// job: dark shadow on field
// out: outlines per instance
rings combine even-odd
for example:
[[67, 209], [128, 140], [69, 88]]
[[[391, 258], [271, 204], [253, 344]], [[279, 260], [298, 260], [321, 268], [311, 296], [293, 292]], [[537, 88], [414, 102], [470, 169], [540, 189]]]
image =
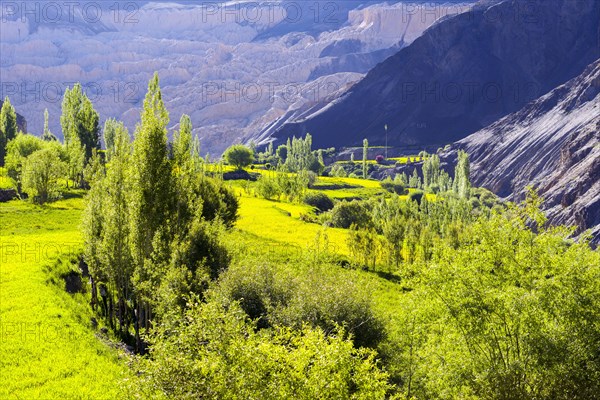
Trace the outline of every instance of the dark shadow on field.
[[62, 199], [65, 200], [72, 199], [83, 198], [85, 197], [85, 193], [81, 191], [64, 191], [66, 192], [62, 192]]
[[402, 278], [399, 276], [389, 272], [377, 271], [369, 271], [377, 275], [381, 278], [390, 281], [390, 282], [399, 283], [402, 281]]
[[346, 184], [316, 184], [312, 186], [312, 188], [318, 190], [333, 190], [352, 189], [361, 188], [361, 186]]

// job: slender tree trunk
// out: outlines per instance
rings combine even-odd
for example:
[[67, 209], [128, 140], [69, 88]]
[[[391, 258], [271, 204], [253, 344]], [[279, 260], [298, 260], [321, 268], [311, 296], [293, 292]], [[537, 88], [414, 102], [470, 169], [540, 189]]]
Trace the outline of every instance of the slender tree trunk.
[[90, 276], [91, 286], [91, 299], [90, 304], [92, 308], [92, 309], [95, 313], [97, 306], [97, 288], [96, 283], [93, 277]]
[[135, 306], [135, 316], [134, 327], [135, 331], [136, 347], [136, 351], [137, 353], [141, 353], [141, 349], [140, 328], [140, 317], [141, 311], [139, 302], [136, 302]]

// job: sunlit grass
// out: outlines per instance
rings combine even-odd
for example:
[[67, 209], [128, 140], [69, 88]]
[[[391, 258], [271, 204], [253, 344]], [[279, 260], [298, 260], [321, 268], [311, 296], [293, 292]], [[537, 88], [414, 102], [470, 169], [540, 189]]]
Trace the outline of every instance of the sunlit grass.
[[90, 326], [89, 308], [82, 295], [73, 296], [66, 293], [62, 288], [47, 283], [48, 275], [43, 269], [54, 263], [58, 257], [74, 255], [81, 247], [80, 222], [83, 202], [80, 196], [41, 207], [20, 200], [0, 204], [0, 309], [1, 319], [0, 368], [2, 380], [0, 387], [0, 399], [111, 399], [120, 398], [119, 383], [127, 372], [125, 361], [119, 358], [119, 353], [98, 340]]
[[277, 244], [288, 244], [302, 249], [313, 245], [317, 236], [326, 234], [330, 244], [336, 248], [341, 254], [347, 254], [347, 231], [335, 228], [324, 228], [317, 224], [305, 222], [299, 219], [300, 214], [310, 212], [311, 208], [305, 205], [282, 202], [272, 201], [250, 196], [243, 196], [240, 200], [240, 218], [236, 225], [236, 229], [264, 238]]

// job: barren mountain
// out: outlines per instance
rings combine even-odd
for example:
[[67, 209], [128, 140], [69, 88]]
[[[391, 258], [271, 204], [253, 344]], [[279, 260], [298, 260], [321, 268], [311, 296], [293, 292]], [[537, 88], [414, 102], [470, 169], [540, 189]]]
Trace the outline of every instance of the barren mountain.
[[203, 152], [219, 153], [239, 138], [260, 132], [264, 127], [292, 110], [315, 104], [361, 79], [368, 70], [418, 37], [441, 16], [457, 13], [466, 7], [460, 4], [422, 5], [420, 0], [387, 3], [380, 0], [331, 2], [327, 1], [304, 2], [278, 1], [180, 2], [100, 2], [88, 3], [43, 1], [35, 2], [13, 2], [3, 7], [2, 23], [0, 27], [0, 95], [9, 97], [28, 119], [30, 132], [39, 134], [43, 126], [43, 110], [50, 109], [50, 129], [60, 135], [59, 119], [62, 92], [75, 82], [80, 82], [103, 118], [115, 117], [123, 120], [132, 131], [135, 127], [148, 80], [154, 71], [159, 71], [165, 100], [172, 117], [170, 128], [175, 128], [182, 113], [190, 115], [197, 134], [202, 138]]
[[390, 143], [396, 146], [445, 144], [463, 138], [508, 114], [519, 110], [526, 104], [580, 74], [584, 68], [600, 56], [600, 2], [596, 0], [491, 0], [480, 3], [471, 10], [456, 16], [446, 18], [436, 23], [410, 45], [378, 65], [347, 91], [296, 113], [289, 113], [266, 129], [262, 136], [272, 135], [280, 141], [289, 136], [310, 132], [317, 147], [359, 145], [365, 136], [374, 144], [384, 144], [384, 125], [388, 124]]
[[590, 65], [581, 75], [531, 103], [518, 112], [510, 115], [457, 143], [455, 148], [463, 148], [470, 154], [472, 162], [472, 176], [475, 184], [486, 187], [500, 195], [513, 200], [522, 200], [529, 184], [537, 189], [544, 199], [550, 221], [557, 224], [578, 225], [579, 231], [593, 229], [596, 241], [600, 241], [600, 59]]

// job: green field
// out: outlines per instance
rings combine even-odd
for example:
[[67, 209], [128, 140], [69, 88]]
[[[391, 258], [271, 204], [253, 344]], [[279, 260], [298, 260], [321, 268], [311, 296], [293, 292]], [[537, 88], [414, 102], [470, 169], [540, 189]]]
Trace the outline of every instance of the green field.
[[91, 313], [83, 295], [73, 296], [64, 291], [64, 282], [55, 285], [48, 282], [52, 274], [47, 270], [61, 257], [79, 254], [81, 247], [80, 225], [83, 202], [81, 195], [43, 207], [20, 201], [0, 204], [0, 301], [1, 328], [0, 355], [0, 368], [1, 374], [0, 399], [114, 399], [120, 396], [120, 382], [126, 377], [128, 372], [123, 354], [98, 339], [90, 323]]

